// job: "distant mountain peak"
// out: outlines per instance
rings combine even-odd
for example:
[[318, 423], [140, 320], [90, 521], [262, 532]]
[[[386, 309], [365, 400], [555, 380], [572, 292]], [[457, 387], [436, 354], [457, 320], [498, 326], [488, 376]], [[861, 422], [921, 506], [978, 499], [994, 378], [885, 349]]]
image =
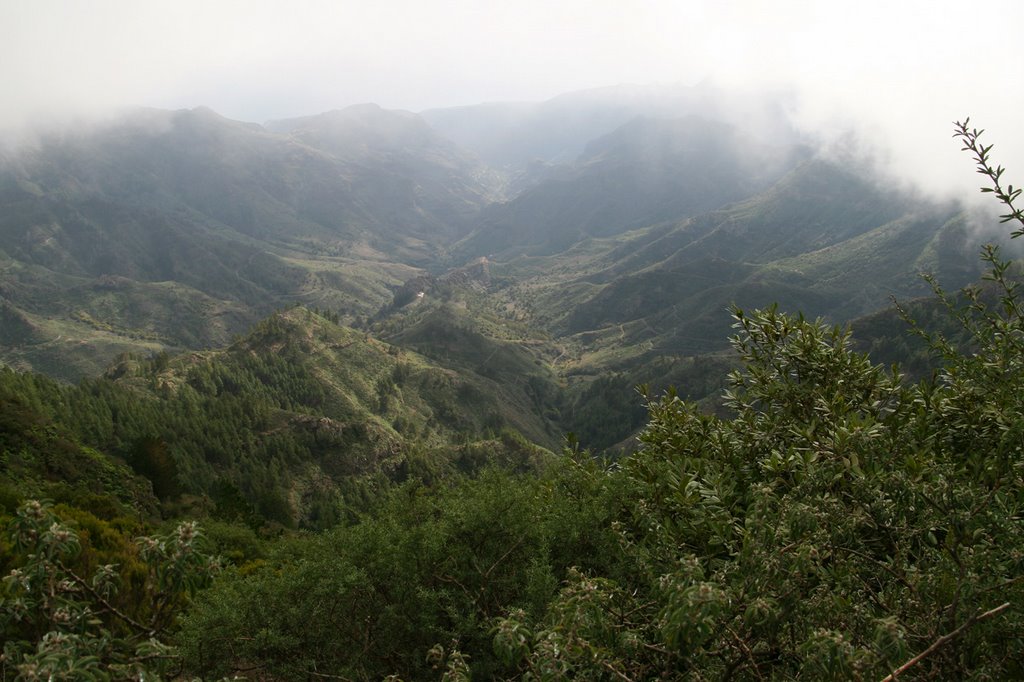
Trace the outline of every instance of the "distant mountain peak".
[[335, 109], [308, 116], [268, 121], [265, 125], [267, 130], [280, 133], [292, 133], [299, 130], [328, 127], [347, 126], [351, 127], [360, 126], [402, 125], [419, 127], [429, 131], [429, 127], [420, 116], [409, 111], [386, 109], [375, 103], [360, 103], [339, 109]]

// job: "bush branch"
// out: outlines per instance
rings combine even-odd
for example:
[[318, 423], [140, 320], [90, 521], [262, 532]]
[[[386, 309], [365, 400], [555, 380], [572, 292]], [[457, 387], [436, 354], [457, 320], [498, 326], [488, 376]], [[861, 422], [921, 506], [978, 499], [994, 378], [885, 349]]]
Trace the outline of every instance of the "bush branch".
[[882, 682], [893, 682], [898, 676], [919, 663], [961, 635], [974, 624], [995, 616], [1009, 608], [1011, 602], [1007, 602], [984, 613], [974, 615], [953, 631], [939, 638], [924, 651], [905, 663], [882, 680]]

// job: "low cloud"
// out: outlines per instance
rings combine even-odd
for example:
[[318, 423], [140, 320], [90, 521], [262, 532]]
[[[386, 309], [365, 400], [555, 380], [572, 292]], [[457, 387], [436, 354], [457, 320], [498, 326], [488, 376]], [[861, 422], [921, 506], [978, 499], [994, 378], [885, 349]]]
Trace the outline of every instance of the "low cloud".
[[56, 0], [14, 0], [0, 5], [0, 79], [5, 89], [0, 129], [19, 130], [43, 120], [68, 120], [130, 106], [177, 108], [207, 105], [229, 117], [256, 121], [306, 114], [366, 101], [412, 110], [499, 100], [539, 100], [572, 90], [618, 83], [713, 83], [736, 89], [787, 89], [797, 93], [792, 113], [803, 130], [828, 141], [848, 140], [852, 131], [888, 176], [942, 196], [952, 192], [973, 196], [979, 177], [951, 137], [952, 121], [969, 115], [996, 147], [994, 156], [1024, 185], [1024, 133], [1018, 121], [1024, 98], [1018, 83], [1023, 64], [1018, 33], [1024, 22], [1024, 2], [991, 1], [969, 17], [962, 3], [931, 1], [823, 3], [805, 0], [721, 2], [524, 0], [514, 3], [390, 0], [373, 3], [313, 1], [298, 3], [247, 1], [163, 3], [115, 0], [80, 3]]

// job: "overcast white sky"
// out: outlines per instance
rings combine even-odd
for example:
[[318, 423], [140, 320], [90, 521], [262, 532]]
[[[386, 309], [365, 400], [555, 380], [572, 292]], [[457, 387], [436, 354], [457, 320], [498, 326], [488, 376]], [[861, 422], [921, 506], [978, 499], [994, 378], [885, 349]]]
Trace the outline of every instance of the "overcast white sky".
[[623, 83], [694, 83], [707, 80], [734, 87], [793, 86], [801, 94], [800, 120], [817, 131], [856, 127], [891, 155], [894, 167], [940, 185], [964, 183], [963, 162], [949, 138], [950, 121], [968, 115], [988, 129], [1003, 162], [1024, 177], [1024, 128], [1022, 124], [1024, 1], [994, 0], [981, 4], [935, 0], [786, 0], [782, 1], [724, 0], [336, 0], [332, 1], [104, 0], [0, 0], [0, 128], [14, 128], [46, 116], [95, 113], [115, 107], [140, 105], [173, 108], [207, 105], [229, 117], [253, 121], [307, 114], [367, 101], [411, 110], [488, 101], [544, 99], [571, 90]]

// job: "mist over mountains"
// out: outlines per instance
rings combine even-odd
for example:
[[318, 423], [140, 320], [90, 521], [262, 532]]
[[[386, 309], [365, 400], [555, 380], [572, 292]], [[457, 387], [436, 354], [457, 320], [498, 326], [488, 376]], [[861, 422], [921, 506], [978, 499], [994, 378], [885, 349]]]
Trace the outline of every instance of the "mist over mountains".
[[1024, 238], [1020, 72], [1024, 3], [774, 1], [597, 3], [591, 0], [206, 2], [0, 1], [0, 653], [0, 679], [393, 680], [1024, 679]]
[[[928, 291], [917, 274], [930, 271], [954, 288], [977, 276], [974, 238], [961, 208], [888, 187], [865, 169], [836, 161], [789, 124], [786, 94], [753, 96], [702, 87], [621, 87], [571, 93], [540, 103], [493, 104], [410, 113], [369, 104], [261, 125], [230, 120], [210, 110], [133, 110], [105, 123], [53, 132], [4, 156], [0, 164], [0, 361], [19, 369], [35, 369], [69, 380], [101, 374], [121, 353], [149, 354], [223, 347], [275, 310], [298, 304], [314, 307], [383, 341], [414, 350], [455, 372], [495, 380], [509, 368], [534, 364], [544, 370], [522, 385], [518, 404], [543, 416], [533, 433], [587, 430], [588, 401], [601, 400], [597, 382], [615, 378], [624, 388], [657, 378], [660, 386], [685, 376], [708, 394], [694, 359], [725, 351], [730, 322], [727, 307], [779, 306], [842, 322], [887, 307], [891, 296], [912, 297]], [[637, 411], [601, 440], [605, 446], [629, 435]]]

